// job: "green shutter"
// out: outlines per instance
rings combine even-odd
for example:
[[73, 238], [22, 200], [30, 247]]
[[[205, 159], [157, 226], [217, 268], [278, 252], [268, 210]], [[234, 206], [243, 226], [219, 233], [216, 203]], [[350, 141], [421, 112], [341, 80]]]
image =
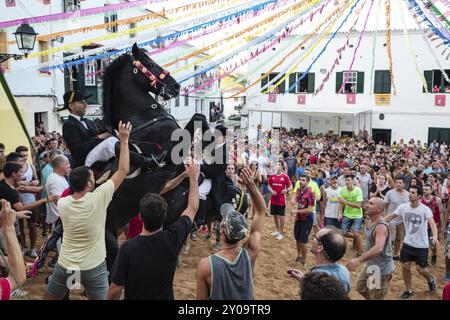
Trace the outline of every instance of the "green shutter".
[[357, 79], [357, 93], [364, 93], [364, 72], [358, 72]]
[[[426, 70], [424, 71], [424, 75], [427, 85], [427, 89], [430, 94], [432, 91], [433, 71], [431, 70]], [[425, 88], [423, 88], [423, 92], [425, 92]]]
[[[265, 86], [267, 85], [268, 81], [268, 77], [269, 76], [265, 77], [261, 80], [261, 89]], [[261, 74], [261, 76], [263, 76], [266, 74]], [[261, 90], [261, 92], [262, 94], [264, 90]]]
[[342, 85], [343, 81], [343, 72], [336, 72], [336, 92], [337, 94]]
[[384, 71], [383, 88], [383, 92], [381, 93], [390, 94], [391, 92], [391, 78], [389, 69]]
[[308, 76], [308, 93], [314, 93], [315, 85], [315, 73], [309, 73]]
[[[286, 86], [286, 82], [284, 79], [278, 86], [279, 92], [280, 94], [284, 93], [285, 89], [286, 91], [285, 84]], [[280, 79], [284, 77], [285, 75], [284, 73], [280, 78]], [[277, 81], [275, 83], [279, 81], [277, 79]]]
[[[296, 77], [297, 73], [296, 72], [289, 74], [289, 88], [293, 86], [296, 81]], [[296, 93], [296, 86], [295, 86], [289, 90], [289, 93]]]
[[374, 93], [377, 94], [383, 93], [383, 87], [382, 89], [383, 83], [383, 71], [381, 70], [376, 70], [375, 72], [374, 89]]

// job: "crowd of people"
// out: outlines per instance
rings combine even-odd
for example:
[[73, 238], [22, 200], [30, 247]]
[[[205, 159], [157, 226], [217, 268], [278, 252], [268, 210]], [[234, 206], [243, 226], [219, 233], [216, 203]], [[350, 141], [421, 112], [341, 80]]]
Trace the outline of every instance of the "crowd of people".
[[[314, 256], [314, 264], [306, 274], [299, 269], [287, 268], [287, 275], [299, 281], [301, 299], [347, 299], [353, 287], [365, 299], [384, 299], [389, 289], [389, 283], [396, 268], [401, 266], [405, 289], [399, 298], [407, 299], [414, 295], [411, 267], [413, 261], [419, 273], [427, 282], [430, 292], [437, 292], [437, 277], [450, 281], [449, 241], [450, 183], [450, 151], [448, 145], [434, 141], [428, 146], [420, 141], [399, 141], [390, 145], [374, 142], [364, 130], [353, 137], [340, 137], [333, 135], [308, 135], [302, 130], [280, 130], [279, 145], [273, 142], [272, 131], [258, 132], [258, 143], [246, 140], [243, 151], [237, 152], [233, 149], [232, 161], [226, 167], [225, 178], [248, 194], [249, 208], [245, 216], [237, 212], [231, 203], [220, 206], [221, 222], [203, 227], [210, 233], [216, 231], [216, 253], [199, 260], [197, 268], [197, 299], [254, 299], [252, 273], [261, 248], [262, 232], [268, 217], [273, 217], [275, 230], [269, 235], [279, 241], [287, 241], [285, 235], [286, 214], [295, 215], [294, 230], [297, 252], [293, 260], [300, 267], [309, 267], [306, 263], [309, 250]], [[106, 268], [105, 230], [106, 208], [131, 167], [128, 140], [132, 125], [121, 123], [118, 128], [120, 147], [119, 168], [113, 176], [97, 188], [92, 170], [80, 164], [80, 155], [71, 153], [63, 137], [56, 132], [48, 133], [40, 122], [37, 127], [33, 148], [18, 146], [13, 152], [0, 143], [0, 197], [3, 203], [0, 218], [0, 249], [7, 258], [1, 260], [1, 299], [27, 294], [22, 290], [25, 279], [25, 258], [36, 259], [38, 269], [42, 268], [50, 250], [58, 251], [48, 265], [52, 269], [44, 299], [67, 299], [70, 289], [66, 280], [78, 270], [85, 293], [89, 299], [156, 299], [174, 299], [173, 282], [179, 254], [190, 233], [192, 241], [198, 239], [192, 228], [195, 217], [207, 195], [198, 183], [200, 167], [194, 159], [186, 163], [186, 170], [175, 180], [189, 179], [189, 204], [177, 222], [166, 230], [162, 228], [168, 205], [160, 195], [148, 194], [141, 199], [139, 214], [130, 224], [136, 231], [122, 244], [110, 275]], [[433, 267], [441, 259], [445, 260], [446, 274], [438, 274]], [[72, 114], [84, 100], [80, 98], [69, 103]], [[349, 271], [360, 270], [357, 283], [352, 285]], [[38, 228], [45, 241], [42, 249], [37, 248]], [[345, 266], [339, 262], [344, 256], [352, 257]], [[450, 290], [448, 284], [442, 295], [449, 300]], [[439, 256], [439, 245], [445, 246], [444, 257]], [[103, 141], [111, 137], [95, 134], [96, 139]], [[347, 251], [348, 238], [355, 254]], [[369, 284], [374, 276], [380, 277], [373, 286]]]

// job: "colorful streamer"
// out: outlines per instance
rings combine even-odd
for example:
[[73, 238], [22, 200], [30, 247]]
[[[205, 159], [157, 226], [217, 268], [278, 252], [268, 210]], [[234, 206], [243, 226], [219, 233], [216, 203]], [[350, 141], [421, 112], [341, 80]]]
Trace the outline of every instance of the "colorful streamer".
[[373, 90], [374, 86], [373, 87], [374, 76], [375, 66], [376, 46], [378, 30], [379, 14], [381, 11], [381, 0], [378, 0], [377, 10], [376, 17], [376, 22], [373, 39], [372, 44], [372, 60], [371, 64], [370, 81], [370, 94], [373, 94]]
[[[233, 98], [246, 91], [252, 87], [260, 83], [261, 80], [267, 78], [273, 70], [274, 70], [283, 63], [285, 62], [285, 60], [295, 52], [314, 36], [322, 27], [325, 24], [329, 21], [336, 15], [338, 15], [337, 19], [343, 14], [344, 10], [344, 6], [340, 6], [335, 10], [318, 26], [301, 42], [296, 46], [286, 55], [281, 59], [271, 68], [263, 75], [246, 87], [242, 89], [238, 92], [226, 98]], [[347, 3], [352, 0], [347, 0], [346, 3]]]
[[427, 83], [425, 78], [419, 67], [409, 35], [406, 23], [402, 6], [400, 2], [398, 2], [398, 7], [400, 14], [400, 19], [402, 24], [404, 36], [405, 36], [405, 40], [414, 63], [416, 72], [422, 82], [423, 86], [425, 89], [426, 93], [428, 93]]
[[386, 24], [386, 45], [389, 62], [389, 66], [391, 82], [394, 91], [394, 95], [396, 95], [397, 91], [395, 84], [393, 70], [392, 46], [391, 43], [391, 34], [390, 15], [391, 11], [390, 0], [386, 0], [385, 2]]
[[48, 22], [89, 16], [103, 14], [109, 12], [135, 8], [140, 7], [151, 4], [166, 2], [168, 0], [140, 0], [131, 2], [114, 4], [79, 10], [66, 12], [33, 17], [29, 18], [17, 19], [8, 21], [0, 22], [0, 29], [5, 28], [11, 27], [23, 24], [32, 24]]
[[[352, 0], [352, 5], [349, 12], [336, 30], [319, 53], [314, 59], [313, 61], [302, 75], [302, 76], [295, 81], [283, 94], [283, 95], [295, 88], [298, 83], [308, 74], [312, 67], [317, 61], [320, 57], [325, 51], [329, 44], [335, 37], [339, 31], [345, 23], [350, 15], [352, 14], [354, 9], [361, 0]], [[276, 86], [289, 76], [296, 69], [300, 63], [308, 57], [314, 49], [323, 40], [324, 36], [306, 53], [286, 74], [275, 86]], [[327, 34], [329, 34], [332, 28], [337, 21], [337, 19], [329, 28]], [[349, 4], [345, 9], [348, 9]]]
[[341, 93], [343, 89], [344, 89], [349, 77], [352, 70], [356, 55], [361, 43], [362, 38], [364, 35], [367, 25], [368, 20], [372, 9], [373, 8], [374, 0], [370, 0], [371, 4], [368, 11], [366, 19], [364, 23], [363, 28], [361, 32], [359, 37], [358, 42], [355, 48], [351, 63], [347, 73], [346, 72], [345, 77], [340, 89], [339, 89], [338, 93]]

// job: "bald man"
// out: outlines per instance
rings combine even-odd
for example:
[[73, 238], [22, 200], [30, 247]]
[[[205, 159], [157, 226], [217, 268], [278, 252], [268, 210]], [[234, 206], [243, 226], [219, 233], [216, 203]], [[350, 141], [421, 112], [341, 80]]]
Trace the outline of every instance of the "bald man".
[[364, 268], [359, 275], [357, 280], [356, 289], [362, 296], [368, 300], [380, 300], [384, 298], [388, 291], [390, 280], [395, 269], [389, 223], [383, 217], [386, 212], [386, 206], [384, 202], [381, 198], [375, 197], [369, 200], [368, 207], [366, 213], [369, 219], [365, 229], [365, 252], [360, 257], [353, 259], [348, 262], [347, 267], [350, 271], [354, 271], [361, 263], [365, 262]]

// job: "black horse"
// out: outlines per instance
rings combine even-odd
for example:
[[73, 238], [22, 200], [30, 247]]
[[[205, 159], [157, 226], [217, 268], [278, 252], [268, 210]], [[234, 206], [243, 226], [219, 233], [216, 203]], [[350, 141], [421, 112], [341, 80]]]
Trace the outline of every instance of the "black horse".
[[[107, 128], [112, 134], [120, 121], [131, 122], [133, 127], [130, 137], [130, 147], [145, 156], [160, 155], [164, 153], [170, 155], [172, 149], [179, 141], [171, 141], [172, 132], [180, 127], [177, 122], [148, 92], [151, 92], [165, 100], [173, 98], [178, 96], [180, 87], [176, 80], [150, 58], [144, 50], [138, 48], [135, 43], [130, 54], [124, 54], [111, 63], [105, 71], [104, 78], [103, 105], [104, 121]], [[125, 180], [115, 194], [108, 208], [106, 225], [107, 269], [111, 268], [118, 250], [117, 237], [118, 230], [131, 220], [138, 212], [139, 202], [143, 195], [149, 192], [159, 193], [165, 185], [167, 181], [173, 177], [177, 167], [172, 161], [169, 155], [164, 158], [165, 166], [155, 171], [142, 171], [138, 168], [133, 176]]]

